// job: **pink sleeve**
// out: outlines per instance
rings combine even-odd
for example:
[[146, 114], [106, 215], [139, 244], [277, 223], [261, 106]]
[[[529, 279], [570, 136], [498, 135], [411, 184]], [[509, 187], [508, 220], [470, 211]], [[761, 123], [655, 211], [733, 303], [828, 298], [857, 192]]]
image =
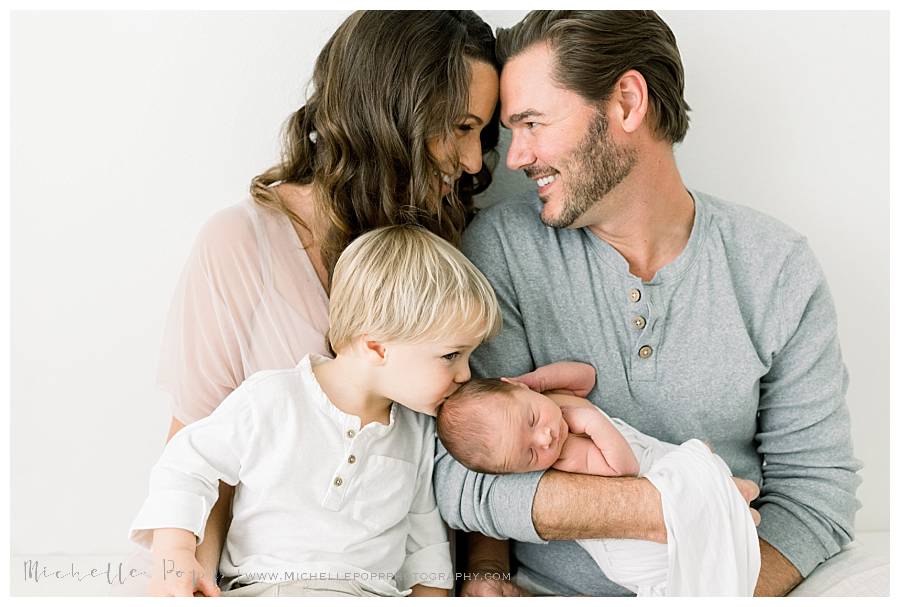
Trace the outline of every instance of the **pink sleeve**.
[[216, 213], [201, 229], [179, 281], [169, 312], [163, 342], [158, 373], [158, 383], [172, 397], [172, 415], [186, 424], [209, 415], [227, 395], [239, 385], [248, 374], [245, 363], [253, 313], [262, 296], [262, 281], [259, 250], [254, 228], [246, 210], [238, 205]]

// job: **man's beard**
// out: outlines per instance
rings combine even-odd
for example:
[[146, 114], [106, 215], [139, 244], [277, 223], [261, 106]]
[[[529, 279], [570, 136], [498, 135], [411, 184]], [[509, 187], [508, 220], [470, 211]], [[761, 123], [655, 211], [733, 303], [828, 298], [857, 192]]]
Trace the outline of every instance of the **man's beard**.
[[[563, 196], [562, 207], [557, 217], [547, 217], [542, 211], [541, 220], [545, 225], [556, 228], [565, 228], [570, 226], [596, 203], [605, 196], [627, 176], [637, 162], [637, 156], [634, 150], [617, 145], [608, 134], [608, 124], [602, 107], [597, 112], [584, 137], [572, 154], [570, 160], [565, 168], [566, 174], [563, 191], [557, 194]], [[548, 201], [542, 197], [543, 203]]]

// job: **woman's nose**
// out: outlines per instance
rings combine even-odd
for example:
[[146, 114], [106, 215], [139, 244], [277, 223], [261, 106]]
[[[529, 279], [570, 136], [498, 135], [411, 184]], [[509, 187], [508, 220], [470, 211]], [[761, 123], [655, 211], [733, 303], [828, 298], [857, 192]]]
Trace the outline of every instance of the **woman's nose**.
[[470, 142], [463, 146], [460, 152], [460, 164], [462, 169], [469, 174], [476, 174], [480, 172], [483, 164], [483, 157], [480, 139], [476, 137], [472, 137]]

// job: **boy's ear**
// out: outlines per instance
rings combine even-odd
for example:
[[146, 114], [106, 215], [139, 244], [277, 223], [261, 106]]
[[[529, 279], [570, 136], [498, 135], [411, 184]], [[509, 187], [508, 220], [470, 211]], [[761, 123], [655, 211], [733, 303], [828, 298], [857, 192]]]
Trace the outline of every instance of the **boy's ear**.
[[383, 343], [379, 341], [371, 339], [369, 335], [363, 335], [360, 341], [361, 352], [365, 359], [371, 364], [381, 365], [385, 363], [385, 347]]

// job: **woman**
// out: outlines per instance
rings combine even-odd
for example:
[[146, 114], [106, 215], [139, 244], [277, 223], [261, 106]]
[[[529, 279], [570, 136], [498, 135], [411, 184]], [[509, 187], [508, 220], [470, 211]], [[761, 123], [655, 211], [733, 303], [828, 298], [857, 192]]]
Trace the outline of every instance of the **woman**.
[[[358, 235], [375, 227], [406, 222], [418, 223], [455, 244], [473, 211], [472, 196], [488, 187], [492, 175], [481, 159], [496, 146], [498, 78], [492, 29], [471, 11], [359, 11], [350, 16], [325, 44], [315, 64], [312, 96], [286, 123], [282, 163], [251, 180], [251, 199], [217, 213], [201, 230], [184, 271], [171, 308], [161, 358], [159, 382], [173, 398], [170, 437], [186, 424], [208, 415], [245, 378], [260, 369], [293, 367], [308, 352], [326, 353], [327, 309], [330, 273], [341, 251]], [[220, 483], [220, 497], [212, 512], [197, 556], [208, 574], [215, 574], [228, 520], [233, 488]]]

